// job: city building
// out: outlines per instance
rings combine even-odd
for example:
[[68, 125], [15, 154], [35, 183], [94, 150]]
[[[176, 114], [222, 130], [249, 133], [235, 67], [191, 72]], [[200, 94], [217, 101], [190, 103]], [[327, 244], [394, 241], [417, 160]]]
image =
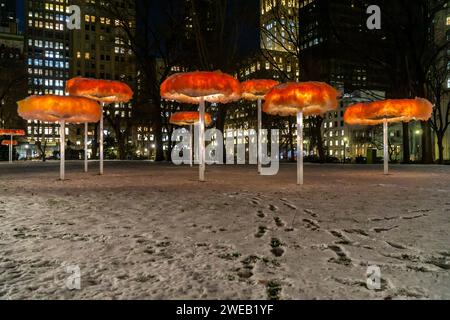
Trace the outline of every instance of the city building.
[[[77, 76], [100, 79], [121, 81], [126, 83], [135, 90], [137, 75], [135, 56], [130, 47], [130, 41], [123, 27], [125, 23], [133, 35], [136, 25], [135, 1], [123, 0], [114, 2], [115, 9], [103, 5], [101, 1], [91, 0], [93, 1], [72, 0], [71, 3], [79, 6], [81, 10], [81, 29], [71, 31], [70, 55], [71, 59], [70, 70], [70, 78]], [[129, 103], [114, 103], [104, 107], [104, 132], [106, 141], [114, 139], [116, 143], [121, 143], [128, 146], [132, 144], [132, 134], [133, 100]], [[88, 133], [89, 139], [88, 157], [97, 157], [98, 145], [97, 139], [99, 128], [98, 124], [90, 124]], [[84, 126], [73, 126], [69, 136], [75, 150], [83, 151], [84, 131]], [[105, 150], [108, 158], [115, 158], [119, 156], [117, 146], [109, 146], [108, 141]]]
[[[369, 4], [364, 1], [357, 2], [346, 0], [329, 1], [323, 0], [311, 1], [301, 0], [299, 7], [299, 21], [301, 21], [299, 28], [300, 39], [299, 44], [300, 50], [302, 79], [326, 82], [338, 89], [341, 93], [343, 98], [337, 111], [330, 112], [325, 115], [322, 127], [324, 146], [329, 157], [340, 159], [349, 158], [366, 157], [367, 152], [379, 147], [378, 153], [382, 152], [379, 145], [373, 144], [367, 139], [362, 144], [359, 138], [362, 134], [368, 137], [377, 132], [377, 128], [363, 128], [367, 133], [362, 133], [358, 136], [357, 129], [345, 125], [343, 117], [347, 106], [356, 102], [383, 99], [389, 86], [389, 82], [384, 69], [366, 58], [351, 46], [359, 39], [358, 45], [371, 48], [390, 45], [388, 43], [370, 42], [371, 37], [366, 37], [368, 32], [375, 32], [365, 27], [368, 16], [366, 11]], [[378, 137], [371, 140], [378, 140]]]
[[[292, 81], [298, 81], [300, 77], [300, 71], [296, 43], [298, 36], [298, 16], [299, 0], [283, 1], [261, 0], [259, 5], [260, 23], [260, 47], [257, 52], [242, 62], [235, 73], [235, 77], [242, 81], [253, 79], [273, 79], [281, 82]], [[257, 128], [257, 102], [242, 101], [229, 106], [225, 128], [229, 137], [233, 136], [236, 143], [248, 143], [248, 130]], [[296, 126], [292, 119], [277, 119], [269, 118], [263, 115], [264, 126], [268, 128], [281, 128], [281, 152], [280, 157], [284, 159], [293, 158], [292, 148], [295, 143], [294, 137], [296, 133]]]
[[[66, 24], [68, 0], [35, 0], [31, 1], [25, 1], [25, 50], [28, 78], [28, 95], [35, 95], [50, 94], [59, 95], [64, 95], [64, 91], [65, 81], [69, 78], [70, 55], [70, 34]], [[33, 156], [45, 154], [49, 157], [56, 156], [58, 150], [59, 128], [58, 124], [48, 123], [42, 123], [38, 121], [28, 121], [27, 128], [29, 140], [33, 151]]]
[[16, 0], [0, 0], [0, 32], [3, 33], [18, 34], [17, 29], [18, 29], [17, 25], [16, 6]]
[[[153, 160], [156, 155], [156, 139], [153, 125], [151, 120], [152, 118], [152, 111], [150, 107], [142, 107], [137, 110], [132, 139], [136, 149], [136, 157], [146, 159]], [[181, 111], [181, 105], [175, 102], [165, 101], [161, 101], [160, 106], [160, 115], [163, 119], [162, 124], [162, 136], [163, 150], [166, 154], [170, 149], [170, 139], [172, 127], [169, 122], [171, 114], [178, 111]], [[144, 82], [145, 84], [144, 75], [138, 71], [136, 99], [143, 105], [151, 106], [155, 103], [149, 92], [148, 88], [143, 87]], [[163, 73], [165, 73], [166, 66], [163, 59], [156, 57], [155, 62], [156, 81], [160, 84], [163, 80]], [[183, 67], [175, 66], [171, 68], [171, 73], [184, 72], [188, 70]]]
[[[24, 51], [24, 36], [18, 33], [16, 12], [15, 8], [16, 4], [15, 1], [5, 0], [0, 0], [0, 98], [0, 128], [4, 128], [8, 129], [13, 128], [21, 129], [25, 128], [25, 123], [17, 114], [17, 106], [16, 101], [21, 100], [26, 97], [27, 87], [27, 78]], [[27, 144], [20, 138], [20, 144], [13, 149], [19, 154], [19, 158], [26, 158]], [[6, 158], [6, 154], [0, 155], [0, 157]]]

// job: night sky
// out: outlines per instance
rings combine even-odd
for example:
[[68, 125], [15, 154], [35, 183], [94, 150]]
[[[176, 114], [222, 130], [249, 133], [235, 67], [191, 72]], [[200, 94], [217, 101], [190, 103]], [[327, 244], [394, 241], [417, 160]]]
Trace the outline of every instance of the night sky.
[[[247, 56], [252, 54], [259, 50], [259, 0], [231, 0], [230, 3], [239, 5], [240, 1], [244, 1], [247, 6], [246, 18], [244, 22], [244, 29], [239, 40], [240, 55]], [[149, 14], [155, 24], [164, 23], [164, 19], [160, 12], [165, 10], [161, 8], [164, 6], [164, 0], [160, 0], [154, 1], [151, 5]], [[149, 1], [147, 0], [138, 0], [141, 1]]]
[[16, 0], [16, 3], [17, 17], [19, 21], [19, 29], [22, 33], [24, 29], [24, 8], [24, 1], [26, 0]]
[[248, 19], [244, 22], [246, 22], [245, 26], [244, 35], [241, 39], [240, 47], [242, 51], [241, 54], [246, 55], [252, 53], [259, 49], [260, 42], [259, 41], [259, 0], [244, 0], [249, 2], [252, 10], [248, 12]]
[[[242, 37], [240, 40], [240, 47], [242, 55], [246, 55], [250, 54], [254, 52], [258, 49], [259, 45], [259, 33], [258, 29], [259, 25], [259, 18], [258, 14], [259, 10], [259, 0], [244, 0], [249, 4], [252, 9], [248, 11], [248, 18], [245, 22], [245, 29]], [[19, 20], [19, 30], [23, 32], [25, 19], [24, 14], [24, 0], [16, 0], [17, 8], [17, 16]], [[158, 15], [157, 10], [148, 14], [154, 15]], [[156, 2], [155, 8], [159, 7], [158, 6], [158, 2], [162, 3], [161, 2], [165, 0], [160, 0]]]

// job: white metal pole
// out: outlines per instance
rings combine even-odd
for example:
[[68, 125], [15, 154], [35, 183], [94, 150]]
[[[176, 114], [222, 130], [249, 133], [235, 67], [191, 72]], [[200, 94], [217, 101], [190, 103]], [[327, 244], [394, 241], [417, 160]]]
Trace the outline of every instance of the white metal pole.
[[12, 164], [13, 162], [13, 135], [10, 135], [10, 139], [9, 154], [9, 163]]
[[303, 144], [303, 112], [298, 112], [297, 117], [297, 176], [298, 176], [297, 180], [297, 184], [299, 185], [303, 185], [304, 183], [304, 178], [303, 157], [303, 153], [304, 149]]
[[88, 173], [88, 124], [86, 121], [84, 131], [84, 172]]
[[385, 118], [383, 123], [384, 141], [384, 174], [387, 175], [389, 174], [389, 159], [388, 148], [389, 144], [388, 137], [388, 120], [386, 119]]
[[190, 166], [193, 167], [194, 157], [194, 131], [193, 129], [194, 127], [191, 123], [190, 128], [190, 161]]
[[258, 100], [258, 147], [258, 173], [261, 174], [262, 168], [262, 101], [260, 97]]
[[200, 119], [199, 124], [200, 128], [199, 141], [199, 152], [200, 156], [199, 177], [199, 181], [204, 183], [205, 179], [206, 160], [205, 149], [205, 102], [204, 98], [201, 98], [200, 103]]
[[65, 120], [61, 120], [60, 123], [60, 180], [65, 180]]
[[99, 144], [100, 161], [100, 165], [99, 163], [100, 169], [100, 175], [103, 175], [104, 173], [104, 130], [104, 126], [103, 113], [104, 103], [102, 103], [102, 113], [100, 121], [100, 140]]

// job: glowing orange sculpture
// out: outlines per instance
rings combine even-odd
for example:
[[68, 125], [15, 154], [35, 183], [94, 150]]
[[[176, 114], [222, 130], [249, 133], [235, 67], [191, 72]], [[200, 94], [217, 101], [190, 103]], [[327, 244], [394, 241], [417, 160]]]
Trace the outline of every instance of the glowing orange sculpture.
[[[190, 143], [190, 164], [192, 168], [194, 159], [193, 153], [193, 144], [194, 146], [193, 139], [194, 137], [193, 126], [200, 122], [200, 112], [179, 112], [171, 115], [169, 122], [174, 125], [181, 126], [185, 126], [189, 125], [190, 129], [191, 136]], [[211, 114], [205, 112], [205, 125], [210, 126], [212, 122]]]
[[261, 173], [262, 169], [262, 111], [262, 100], [264, 100], [266, 95], [271, 89], [279, 84], [279, 82], [273, 80], [261, 79], [254, 80], [249, 80], [241, 83], [242, 98], [246, 100], [253, 101], [257, 101], [258, 133], [258, 173]]
[[13, 141], [9, 140], [3, 140], [1, 144], [4, 146], [9, 146], [11, 145], [16, 146], [18, 145], [18, 141], [14, 140]]
[[197, 72], [183, 73], [175, 74], [165, 80], [161, 87], [161, 97], [166, 100], [177, 101], [182, 103], [199, 104], [202, 100], [211, 103], [220, 103], [224, 104], [239, 100], [241, 97], [241, 90], [239, 81], [230, 75], [220, 72], [203, 72], [199, 71]]
[[388, 135], [388, 123], [405, 122], [416, 120], [428, 121], [431, 117], [433, 112], [433, 106], [428, 100], [420, 98], [415, 99], [408, 99], [386, 100], [367, 103], [359, 103], [348, 107], [344, 116], [344, 120], [347, 124], [354, 125], [376, 125], [383, 124], [384, 144], [384, 172], [387, 176], [389, 172]]
[[431, 118], [433, 111], [433, 106], [428, 100], [420, 98], [415, 99], [393, 100], [378, 101], [370, 103], [358, 103], [347, 108], [344, 117], [345, 123], [352, 125], [374, 125], [383, 124], [385, 120], [389, 123], [402, 122], [408, 122], [414, 120], [421, 120], [425, 121]]
[[21, 117], [27, 120], [36, 120], [46, 122], [56, 122], [63, 121], [66, 123], [98, 122], [101, 116], [101, 109], [98, 103], [90, 99], [79, 97], [74, 97], [50, 95], [46, 95], [44, 96], [32, 96], [18, 102], [18, 112]]
[[16, 136], [25, 136], [25, 131], [20, 129], [0, 129], [0, 136], [2, 135], [6, 135], [10, 136], [10, 140], [4, 140], [1, 145], [8, 146], [9, 146], [9, 163], [13, 163], [13, 146], [17, 145], [17, 141], [13, 141], [13, 137]]
[[304, 116], [320, 115], [333, 110], [337, 110], [339, 92], [328, 84], [319, 82], [306, 82], [302, 83], [289, 83], [280, 85], [272, 89], [266, 96], [266, 101], [263, 110], [270, 115], [287, 116], [292, 116], [297, 115], [297, 183], [302, 186], [303, 182], [303, 120]]
[[260, 99], [263, 100], [268, 92], [273, 88], [279, 84], [279, 82], [272, 80], [260, 79], [252, 80], [246, 81], [241, 84], [242, 98], [246, 100], [255, 101]]
[[230, 75], [219, 72], [199, 72], [181, 73], [175, 74], [166, 79], [161, 86], [160, 91], [162, 99], [192, 104], [199, 104], [200, 117], [199, 128], [200, 126], [199, 143], [200, 164], [199, 173], [199, 181], [205, 181], [206, 155], [205, 152], [205, 102], [216, 103], [229, 103], [241, 99], [241, 90], [239, 81]]
[[93, 79], [77, 77], [67, 81], [66, 86], [66, 92], [72, 96], [77, 96], [86, 97], [106, 104], [118, 102], [119, 103], [127, 103], [133, 98], [133, 91], [127, 84], [118, 81], [102, 80]]
[[311, 116], [323, 114], [336, 109], [337, 107], [337, 99], [340, 94], [336, 89], [325, 83], [315, 82], [305, 82], [303, 83], [290, 83], [279, 85], [269, 92], [266, 97], [266, 102], [264, 105], [264, 112], [271, 115], [286, 116], [292, 116], [297, 115], [300, 111], [305, 116]]
[[4, 135], [17, 136], [25, 136], [26, 134], [24, 130], [18, 129], [0, 129], [0, 136]]
[[[200, 122], [200, 116], [199, 112], [179, 112], [171, 115], [169, 122], [172, 124], [180, 126], [191, 125], [192, 125], [196, 124]], [[212, 123], [212, 119], [210, 114], [209, 113], [205, 113], [205, 125], [208, 126]]]
[[[127, 103], [133, 98], [133, 91], [127, 84], [117, 81], [93, 79], [87, 78], [77, 77], [67, 81], [66, 86], [66, 92], [73, 96], [80, 96], [92, 99], [101, 102], [102, 107], [111, 103]], [[104, 171], [104, 121], [102, 116], [100, 120], [100, 129], [99, 127], [100, 135], [99, 143], [100, 163], [100, 175], [103, 175]], [[88, 128], [87, 123], [85, 123], [85, 172], [87, 172], [87, 136]]]
[[51, 95], [44, 96], [32, 96], [18, 102], [18, 114], [26, 120], [36, 120], [46, 122], [59, 122], [60, 126], [60, 179], [65, 180], [65, 127], [66, 123], [79, 123], [98, 122], [103, 114], [100, 106], [96, 101], [82, 97], [61, 96]]

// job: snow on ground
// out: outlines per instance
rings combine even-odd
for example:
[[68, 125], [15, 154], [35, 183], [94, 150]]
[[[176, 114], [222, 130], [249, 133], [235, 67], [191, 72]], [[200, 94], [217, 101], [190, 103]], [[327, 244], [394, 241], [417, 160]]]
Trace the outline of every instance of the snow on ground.
[[[67, 173], [68, 181], [58, 182], [58, 163], [0, 164], [0, 299], [268, 299], [450, 299], [450, 167], [432, 166], [394, 166], [391, 175], [384, 177], [380, 166], [306, 165], [305, 187], [296, 186], [295, 165], [282, 165], [279, 176], [259, 177], [254, 166], [224, 166], [207, 168], [208, 183], [197, 183], [198, 169], [140, 162], [107, 162], [105, 177], [97, 176], [98, 163], [91, 163], [91, 173], [82, 173], [82, 163], [68, 163]], [[369, 290], [366, 285], [366, 270], [371, 265], [380, 266], [382, 277], [382, 290]], [[81, 271], [81, 290], [70, 290], [65, 286], [69, 275], [65, 266], [78, 266]]]

